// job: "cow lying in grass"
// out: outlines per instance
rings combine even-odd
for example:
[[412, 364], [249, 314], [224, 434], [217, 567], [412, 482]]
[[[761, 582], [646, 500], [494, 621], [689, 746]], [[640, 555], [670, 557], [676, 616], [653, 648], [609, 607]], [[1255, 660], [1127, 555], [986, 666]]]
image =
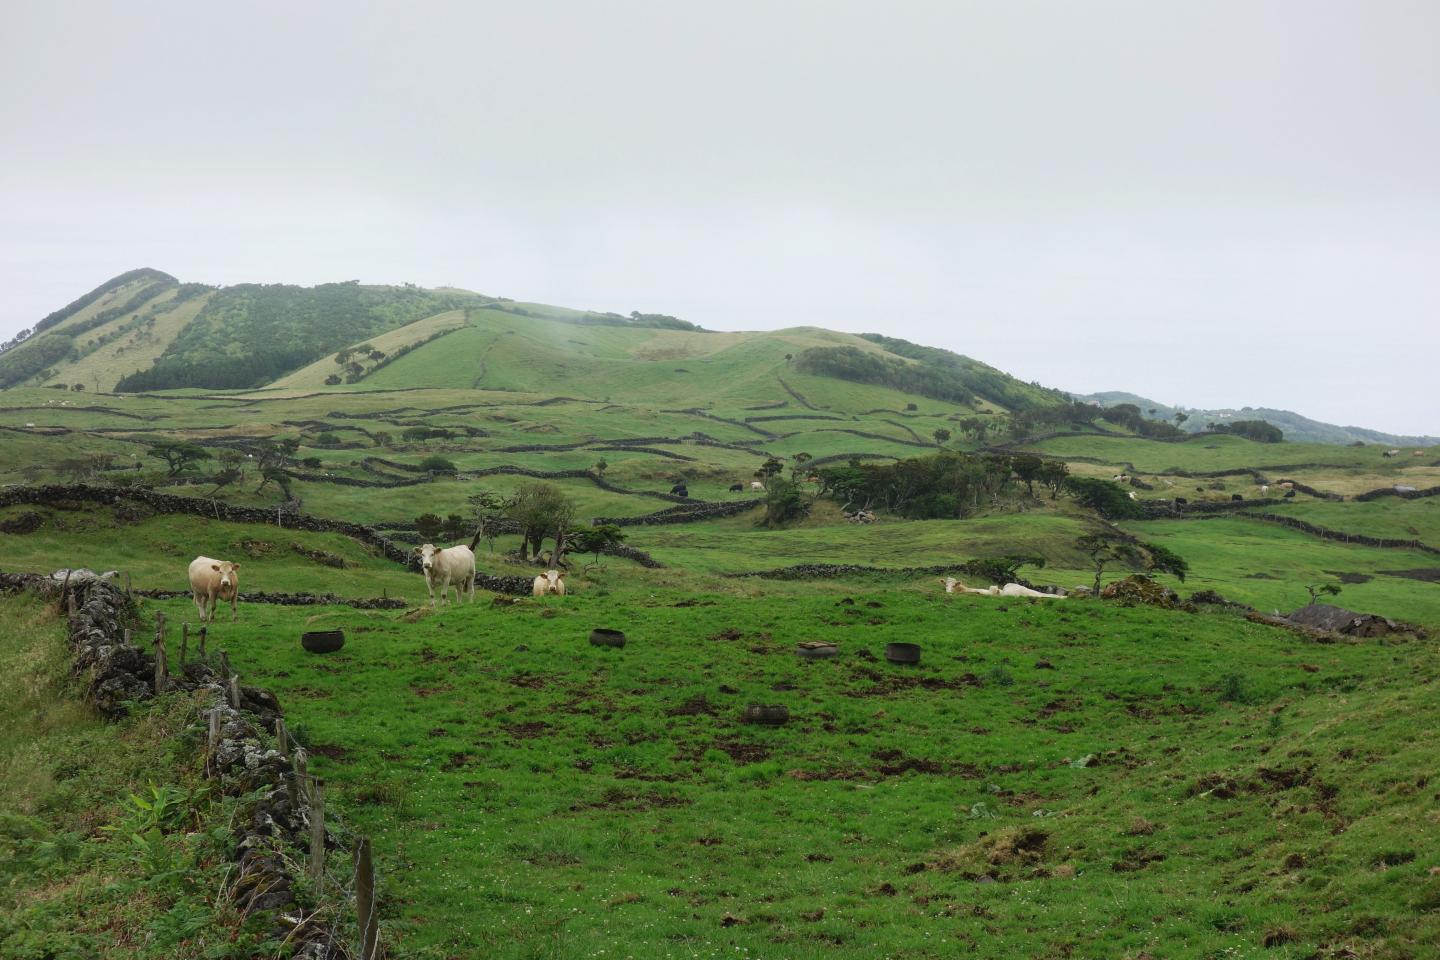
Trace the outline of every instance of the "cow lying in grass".
[[232, 622], [239, 616], [236, 607], [238, 596], [238, 574], [239, 564], [200, 556], [189, 565], [189, 579], [193, 598], [202, 622], [209, 621], [213, 622], [217, 601], [230, 601], [232, 608]]
[[456, 603], [460, 598], [462, 591], [468, 591], [469, 601], [474, 602], [476, 570], [474, 554], [468, 546], [460, 545], [445, 549], [438, 549], [432, 544], [427, 543], [416, 549], [426, 581], [431, 605], [436, 606], [436, 587], [440, 592], [440, 603], [448, 602], [449, 589], [453, 586], [456, 591]]
[[538, 575], [534, 578], [532, 589], [533, 596], [539, 597], [551, 594], [562, 596], [566, 595], [566, 588], [564, 582], [565, 573], [551, 568], [546, 574]]
[[967, 586], [954, 577], [948, 577], [939, 581], [944, 585], [946, 594], [957, 593], [967, 593], [994, 596], [1055, 598], [1061, 595], [1034, 590], [1019, 584], [1011, 583], [1000, 586], [991, 586], [987, 588], [973, 588]]

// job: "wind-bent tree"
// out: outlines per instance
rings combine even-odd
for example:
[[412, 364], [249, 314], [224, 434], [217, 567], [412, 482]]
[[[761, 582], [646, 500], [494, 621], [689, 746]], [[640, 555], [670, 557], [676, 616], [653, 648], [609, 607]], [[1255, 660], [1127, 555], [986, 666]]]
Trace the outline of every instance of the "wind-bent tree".
[[601, 564], [601, 554], [622, 543], [626, 536], [618, 526], [611, 524], [602, 524], [593, 526], [573, 528], [567, 535], [567, 542], [574, 550], [593, 555], [593, 560], [585, 565], [587, 569]]
[[472, 519], [476, 526], [476, 531], [470, 545], [471, 551], [475, 550], [482, 539], [487, 541], [490, 554], [494, 552], [494, 543], [505, 515], [507, 500], [495, 491], [482, 489], [466, 497], [472, 512]]
[[558, 488], [545, 482], [532, 482], [520, 486], [506, 508], [506, 514], [520, 526], [522, 538], [522, 557], [526, 562], [538, 557], [546, 537], [554, 537], [557, 545], [551, 559], [552, 565], [559, 565], [565, 550], [565, 531], [572, 526], [575, 510], [574, 503]]
[[169, 477], [173, 477], [187, 470], [197, 469], [200, 462], [211, 459], [211, 454], [205, 449], [187, 441], [162, 441], [152, 445], [145, 455], [166, 461]]

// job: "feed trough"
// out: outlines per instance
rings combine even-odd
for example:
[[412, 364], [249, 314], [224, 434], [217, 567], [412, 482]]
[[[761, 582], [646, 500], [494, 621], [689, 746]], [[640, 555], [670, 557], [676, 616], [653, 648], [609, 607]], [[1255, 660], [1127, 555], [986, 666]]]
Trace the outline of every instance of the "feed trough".
[[831, 643], [813, 641], [798, 643], [797, 648], [797, 654], [802, 658], [815, 659], [830, 658], [838, 655], [838, 645]]
[[892, 663], [915, 664], [919, 662], [921, 657], [921, 646], [913, 643], [891, 643], [886, 646], [885, 653], [886, 659]]
[[591, 631], [589, 641], [592, 645], [608, 647], [623, 648], [626, 643], [626, 636], [622, 631], [606, 628], [598, 628]]
[[770, 725], [781, 725], [787, 722], [789, 718], [789, 712], [788, 707], [781, 705], [750, 704], [745, 707], [742, 716], [742, 720], [747, 723]]
[[302, 648], [312, 653], [328, 653], [338, 651], [343, 647], [345, 639], [343, 630], [331, 630], [329, 631], [315, 631], [303, 633], [301, 639]]

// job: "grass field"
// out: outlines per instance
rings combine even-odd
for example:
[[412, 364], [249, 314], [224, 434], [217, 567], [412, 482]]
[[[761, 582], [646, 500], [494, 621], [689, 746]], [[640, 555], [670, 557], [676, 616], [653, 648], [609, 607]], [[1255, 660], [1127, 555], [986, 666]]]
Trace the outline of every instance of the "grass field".
[[[1083, 601], [1009, 603], [907, 590], [804, 585], [691, 590], [639, 585], [627, 574], [601, 578], [573, 597], [496, 609], [486, 602], [424, 615], [255, 607], [212, 633], [247, 679], [274, 686], [341, 805], [375, 840], [386, 869], [387, 923], [403, 955], [423, 957], [784, 957], [1307, 956], [1340, 943], [1365, 943], [1372, 956], [1421, 956], [1440, 931], [1431, 753], [1409, 732], [1440, 719], [1417, 687], [1440, 668], [1431, 644], [1320, 646], [1225, 615], [1116, 608]], [[343, 626], [352, 640], [340, 655], [316, 660], [298, 650], [297, 632]], [[789, 705], [793, 722], [777, 729], [740, 724], [741, 707], [753, 702]], [[875, 660], [889, 641], [921, 641], [926, 652], [918, 669]], [[833, 639], [842, 655], [826, 662], [796, 659], [795, 642]], [[586, 632], [603, 624], [628, 631], [624, 650], [588, 646]], [[181, 619], [183, 603], [151, 604]]]
[[[628, 541], [662, 565], [572, 557], [571, 596], [428, 611], [422, 577], [346, 536], [84, 503], [0, 508], [7, 570], [124, 569], [138, 588], [183, 590], [195, 554], [240, 561], [243, 591], [405, 597], [407, 612], [248, 603], [210, 630], [247, 682], [273, 687], [331, 787], [336, 810], [377, 842], [389, 954], [398, 958], [767, 957], [1406, 958], [1432, 957], [1440, 932], [1435, 755], [1420, 732], [1436, 726], [1437, 646], [1426, 637], [1319, 643], [1210, 607], [1191, 613], [1073, 599], [1030, 601], [943, 595], [933, 576], [902, 571], [1014, 554], [1043, 558], [1024, 577], [1069, 588], [1094, 578], [1076, 538], [1115, 528], [1068, 496], [1032, 498], [1019, 484], [965, 520], [847, 522], [830, 498], [779, 530], [759, 527], [760, 509], [708, 522], [626, 526]], [[385, 352], [455, 328], [349, 386], [322, 387], [337, 365], [327, 357], [262, 390], [121, 396], [30, 388], [0, 392], [0, 484], [72, 481], [78, 457], [106, 454], [123, 467], [88, 479], [276, 510], [284, 497], [248, 463], [235, 485], [175, 484], [147, 451], [157, 441], [189, 439], [215, 455], [235, 440], [298, 439], [292, 491], [307, 514], [404, 529], [421, 513], [463, 513], [477, 490], [512, 491], [529, 478], [483, 470], [606, 471], [553, 481], [574, 503], [578, 519], [641, 516], [674, 505], [659, 494], [683, 478], [694, 501], [751, 499], [748, 483], [768, 456], [910, 458], [935, 452], [933, 433], [975, 410], [887, 389], [796, 373], [784, 354], [823, 344], [875, 345], [814, 328], [736, 335], [572, 323], [574, 312], [511, 304], [429, 317], [372, 339]], [[190, 718], [187, 704], [167, 701], [117, 727], [88, 716], [64, 682], [63, 625], [32, 603], [0, 601], [0, 720], [21, 735], [0, 746], [0, 855], [38, 838], [73, 837], [81, 854], [0, 875], [0, 957], [251, 957], [253, 942], [187, 941], [161, 917], [203, 916], [232, 934], [240, 923], [174, 891], [100, 841], [146, 777], [188, 791], [194, 775], [163, 742]], [[1266, 612], [1301, 607], [1309, 585], [1338, 584], [1343, 605], [1440, 630], [1440, 563], [1432, 553], [1338, 543], [1250, 517], [1122, 521], [1120, 529], [1188, 560], [1188, 578], [1158, 577], [1183, 594], [1206, 588]], [[1138, 470], [1144, 499], [1259, 497], [1253, 476], [1190, 476], [1248, 468], [1340, 493], [1440, 482], [1431, 457], [1383, 459], [1380, 449], [1204, 437], [1180, 443], [1092, 435], [1039, 441], [1034, 448], [1088, 477]], [[1339, 531], [1440, 544], [1440, 499], [1327, 502], [1302, 495], [1272, 511]], [[800, 564], [850, 564], [882, 571], [837, 580], [779, 581], [743, 575]], [[395, 488], [344, 484], [396, 476], [438, 454], [459, 471]], [[326, 659], [301, 653], [297, 634], [320, 626], [346, 629], [346, 649]], [[504, 536], [478, 559], [485, 573], [533, 575]], [[786, 704], [794, 719], [777, 729], [740, 723], [746, 703]], [[924, 645], [919, 668], [889, 665], [881, 654], [891, 640]], [[179, 834], [164, 841], [207, 872], [216, 851]], [[589, 646], [589, 629], [622, 627], [631, 639], [622, 651]], [[801, 661], [796, 642], [836, 640], [839, 658]], [[192, 624], [195, 610], [183, 597], [142, 606]], [[238, 814], [197, 802], [197, 825]], [[446, 428], [448, 438], [405, 437], [414, 427]]]

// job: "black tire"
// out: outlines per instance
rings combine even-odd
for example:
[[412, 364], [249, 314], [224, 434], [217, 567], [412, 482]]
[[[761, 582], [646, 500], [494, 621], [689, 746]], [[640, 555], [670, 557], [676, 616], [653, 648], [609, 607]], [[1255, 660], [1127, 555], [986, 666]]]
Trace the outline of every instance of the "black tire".
[[330, 631], [317, 631], [303, 633], [301, 639], [302, 647], [310, 653], [329, 653], [338, 651], [344, 646], [345, 638], [343, 630], [334, 630]]

